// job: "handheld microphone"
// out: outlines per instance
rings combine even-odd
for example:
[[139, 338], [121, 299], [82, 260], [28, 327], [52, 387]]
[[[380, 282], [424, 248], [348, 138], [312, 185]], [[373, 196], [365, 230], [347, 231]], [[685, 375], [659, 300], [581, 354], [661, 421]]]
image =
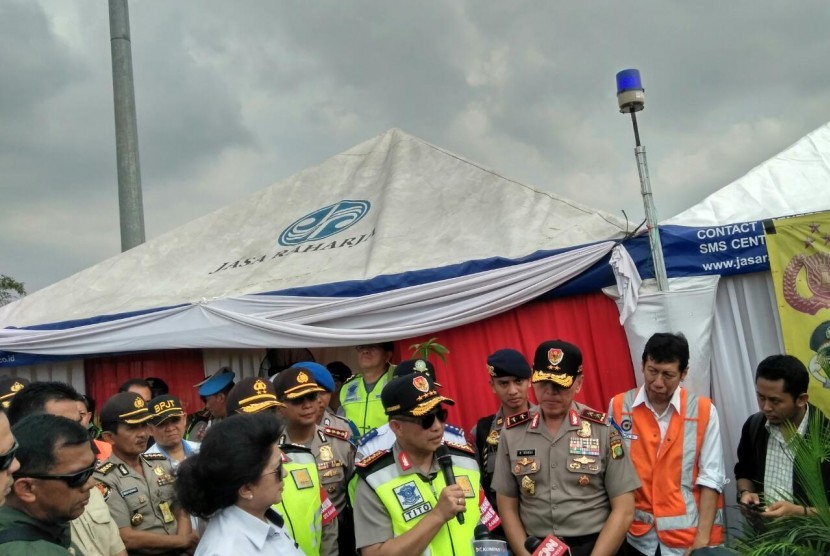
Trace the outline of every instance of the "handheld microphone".
[[[452, 458], [448, 448], [442, 444], [435, 452], [438, 462], [445, 480], [447, 486], [456, 484], [456, 481], [452, 467]], [[463, 512], [455, 514], [459, 524], [464, 524], [464, 517]]]
[[549, 535], [543, 539], [535, 537], [528, 537], [524, 544], [525, 549], [534, 556], [561, 556], [569, 552], [569, 547], [553, 535]]
[[509, 553], [506, 541], [494, 539], [491, 535], [487, 526], [480, 522], [474, 529], [473, 551], [476, 556], [508, 556]]

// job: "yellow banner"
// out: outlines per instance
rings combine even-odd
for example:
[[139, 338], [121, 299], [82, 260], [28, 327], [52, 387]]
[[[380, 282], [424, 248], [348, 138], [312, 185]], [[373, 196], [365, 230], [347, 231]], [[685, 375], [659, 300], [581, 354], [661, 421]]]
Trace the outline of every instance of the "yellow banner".
[[810, 374], [809, 400], [830, 415], [830, 211], [810, 215], [774, 220], [775, 232], [767, 232], [766, 239], [786, 352], [799, 358], [807, 367]]

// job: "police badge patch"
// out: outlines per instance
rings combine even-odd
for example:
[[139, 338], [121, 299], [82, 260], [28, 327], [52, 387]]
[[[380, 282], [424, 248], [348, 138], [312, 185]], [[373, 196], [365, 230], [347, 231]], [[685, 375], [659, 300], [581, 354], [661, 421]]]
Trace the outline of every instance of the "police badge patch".
[[414, 481], [410, 481], [400, 486], [394, 488], [393, 490], [403, 510], [407, 510], [417, 505], [424, 503], [424, 500], [417, 488]]

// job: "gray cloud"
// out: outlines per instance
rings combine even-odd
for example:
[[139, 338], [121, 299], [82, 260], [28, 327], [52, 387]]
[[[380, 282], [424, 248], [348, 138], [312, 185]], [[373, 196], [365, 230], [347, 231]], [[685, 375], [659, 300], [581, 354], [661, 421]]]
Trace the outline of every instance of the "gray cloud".
[[[729, 3], [652, 1], [626, 5], [608, 1], [589, 4], [451, 1], [352, 3], [331, 1], [300, 3], [147, 0], [130, 6], [147, 236], [152, 238], [314, 164], [394, 126], [528, 184], [638, 221], [642, 218], [630, 120], [616, 111], [614, 73], [629, 66], [642, 70], [648, 106], [639, 116], [660, 215], [666, 217], [687, 208], [830, 119], [830, 80], [823, 68], [830, 39], [824, 27], [830, 7], [818, 1], [763, 6], [744, 0]], [[0, 207], [0, 270], [37, 289], [117, 253], [119, 246], [107, 3], [58, 0], [16, 1], [0, 3], [0, 179], [3, 185]]]

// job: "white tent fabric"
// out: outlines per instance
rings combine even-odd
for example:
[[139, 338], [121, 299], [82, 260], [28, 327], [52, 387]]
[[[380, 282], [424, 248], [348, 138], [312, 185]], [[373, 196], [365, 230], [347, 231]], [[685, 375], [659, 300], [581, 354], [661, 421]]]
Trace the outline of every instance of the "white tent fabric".
[[830, 210], [830, 122], [810, 133], [777, 155], [759, 165], [740, 178], [712, 194], [696, 205], [661, 223], [668, 225], [697, 226], [702, 227], [754, 221], [826, 210]]
[[[334, 346], [375, 339], [396, 339], [456, 326], [502, 312], [540, 295], [575, 276], [610, 252], [614, 241], [623, 237], [624, 223], [610, 215], [532, 189], [394, 129], [251, 196], [110, 259], [0, 309], [0, 350], [57, 355], [190, 347], [249, 347]], [[57, 323], [75, 321], [60, 331], [5, 328]], [[557, 250], [586, 246], [553, 256]], [[109, 314], [119, 318], [98, 319]]]

